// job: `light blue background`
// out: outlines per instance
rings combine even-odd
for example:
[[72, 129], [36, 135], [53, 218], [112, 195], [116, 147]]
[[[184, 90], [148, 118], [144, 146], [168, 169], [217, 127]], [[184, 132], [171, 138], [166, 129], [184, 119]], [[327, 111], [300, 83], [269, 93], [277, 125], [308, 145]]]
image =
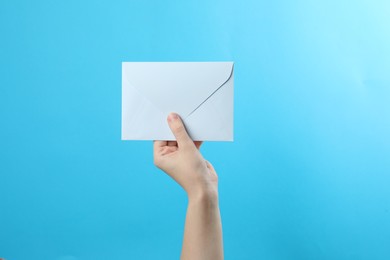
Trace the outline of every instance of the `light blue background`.
[[235, 143], [206, 143], [203, 148], [204, 156], [215, 165], [220, 177], [220, 195], [226, 259], [390, 259], [390, 1], [194, 1], [51, 1], [1, 0], [0, 8], [0, 256], [12, 260], [35, 259], [75, 260], [84, 259], [179, 259], [186, 206], [186, 196], [179, 186], [152, 165], [152, 142], [124, 142], [120, 140], [121, 110], [121, 61], [235, 61]]

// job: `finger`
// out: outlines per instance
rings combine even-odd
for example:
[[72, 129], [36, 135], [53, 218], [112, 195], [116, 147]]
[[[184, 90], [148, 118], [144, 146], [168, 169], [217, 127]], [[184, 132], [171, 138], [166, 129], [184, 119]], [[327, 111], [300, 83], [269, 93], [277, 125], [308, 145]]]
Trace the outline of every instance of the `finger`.
[[177, 151], [178, 149], [178, 147], [176, 146], [167, 146], [162, 150], [160, 155], [163, 156]]
[[159, 153], [163, 148], [167, 146], [167, 141], [153, 141], [153, 153], [154, 157], [157, 157]]
[[167, 145], [170, 146], [177, 146], [177, 142], [175, 141], [168, 141]]
[[152, 142], [154, 143], [154, 149], [159, 148], [166, 146], [167, 146], [168, 141], [167, 143], [167, 141], [162, 141], [156, 140]]
[[175, 113], [171, 113], [168, 117], [168, 123], [170, 128], [172, 132], [176, 138], [178, 145], [179, 146], [189, 146], [193, 145], [193, 141], [192, 140], [189, 136], [181, 119], [179, 115]]
[[194, 141], [194, 143], [197, 149], [199, 150], [201, 146], [203, 143], [203, 141]]

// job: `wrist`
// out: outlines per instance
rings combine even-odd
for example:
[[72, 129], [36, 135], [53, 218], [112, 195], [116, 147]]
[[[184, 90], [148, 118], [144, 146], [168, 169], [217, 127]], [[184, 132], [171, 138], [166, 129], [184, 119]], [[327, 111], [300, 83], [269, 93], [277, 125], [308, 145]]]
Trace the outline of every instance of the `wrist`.
[[190, 191], [192, 192], [187, 192], [189, 203], [201, 203], [207, 205], [213, 206], [214, 205], [218, 205], [218, 190], [214, 187], [205, 187], [194, 190]]

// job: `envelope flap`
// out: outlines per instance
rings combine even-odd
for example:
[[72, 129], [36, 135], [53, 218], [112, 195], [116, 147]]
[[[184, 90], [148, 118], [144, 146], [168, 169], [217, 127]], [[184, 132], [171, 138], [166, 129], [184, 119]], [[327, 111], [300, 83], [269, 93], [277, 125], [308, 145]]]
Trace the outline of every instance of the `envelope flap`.
[[228, 80], [232, 74], [233, 62], [122, 62], [122, 72], [129, 83], [166, 114], [173, 112], [178, 112], [181, 116], [186, 117]]

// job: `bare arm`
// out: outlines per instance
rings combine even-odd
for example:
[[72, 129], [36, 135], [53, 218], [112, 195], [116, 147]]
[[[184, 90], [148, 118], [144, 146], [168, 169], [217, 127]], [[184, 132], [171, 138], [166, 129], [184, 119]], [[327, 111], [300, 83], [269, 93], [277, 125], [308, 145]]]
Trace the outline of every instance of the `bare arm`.
[[188, 135], [180, 118], [177, 114], [170, 114], [168, 118], [168, 123], [177, 141], [154, 141], [154, 161], [156, 165], [170, 176], [184, 188], [188, 196], [188, 205], [184, 233], [183, 245], [181, 257], [182, 260], [216, 260], [223, 259], [222, 229], [221, 222], [218, 199], [218, 177], [212, 165], [204, 159], [199, 150], [201, 142], [193, 142]]
[[183, 247], [181, 259], [223, 259], [222, 232], [220, 214], [218, 204], [218, 198], [213, 195], [203, 194], [200, 193], [198, 197], [189, 198], [189, 202], [187, 210]]

